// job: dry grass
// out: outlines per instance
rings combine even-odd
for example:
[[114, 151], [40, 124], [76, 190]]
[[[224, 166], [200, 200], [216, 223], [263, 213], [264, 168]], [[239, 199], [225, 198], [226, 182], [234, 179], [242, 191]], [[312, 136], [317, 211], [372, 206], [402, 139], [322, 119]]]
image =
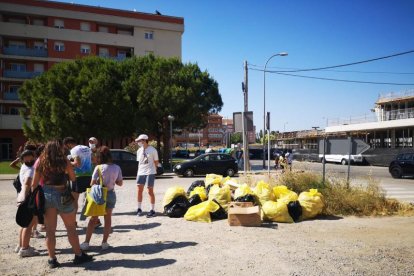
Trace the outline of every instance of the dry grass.
[[400, 202], [396, 200], [386, 198], [384, 192], [373, 178], [369, 178], [366, 185], [355, 185], [351, 183], [348, 188], [346, 179], [337, 177], [328, 177], [324, 185], [322, 182], [322, 177], [318, 174], [306, 172], [286, 172], [278, 177], [269, 179], [269, 183], [273, 186], [278, 185], [284, 185], [298, 193], [314, 188], [318, 189], [324, 196], [325, 207], [322, 215], [342, 215], [346, 216], [350, 215], [359, 216], [376, 216], [399, 215], [410, 216], [414, 215], [414, 205]]

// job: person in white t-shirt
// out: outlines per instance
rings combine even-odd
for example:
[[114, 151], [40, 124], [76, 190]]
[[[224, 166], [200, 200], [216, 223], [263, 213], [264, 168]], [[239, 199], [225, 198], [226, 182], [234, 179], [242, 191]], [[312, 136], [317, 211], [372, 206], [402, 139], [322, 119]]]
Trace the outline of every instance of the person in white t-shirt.
[[138, 142], [139, 148], [137, 151], [137, 160], [139, 163], [138, 167], [137, 180], [137, 199], [138, 203], [137, 216], [143, 216], [142, 207], [143, 191], [146, 183], [148, 188], [148, 193], [150, 197], [151, 209], [148, 213], [146, 217], [155, 217], [155, 203], [154, 186], [156, 171], [159, 162], [157, 150], [153, 147], [148, 144], [148, 135], [142, 134], [134, 141]]

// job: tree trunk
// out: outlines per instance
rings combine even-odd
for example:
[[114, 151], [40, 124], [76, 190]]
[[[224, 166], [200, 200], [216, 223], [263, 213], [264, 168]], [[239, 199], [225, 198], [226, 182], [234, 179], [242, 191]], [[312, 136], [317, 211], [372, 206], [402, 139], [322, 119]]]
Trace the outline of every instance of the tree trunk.
[[[165, 164], [169, 164], [170, 152], [170, 139], [169, 122], [168, 120], [164, 120], [162, 130], [163, 133], [162, 138], [164, 147], [163, 148], [163, 163]], [[171, 166], [170, 169], [172, 169]]]

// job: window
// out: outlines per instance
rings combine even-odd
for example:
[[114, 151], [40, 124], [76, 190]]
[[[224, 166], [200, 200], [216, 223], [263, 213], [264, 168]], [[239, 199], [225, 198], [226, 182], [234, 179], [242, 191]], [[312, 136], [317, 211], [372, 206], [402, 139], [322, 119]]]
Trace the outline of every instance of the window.
[[81, 44], [81, 53], [84, 54], [89, 54], [91, 52], [90, 45], [85, 44]]
[[32, 24], [35, 25], [40, 26], [44, 26], [44, 20], [42, 19], [33, 19], [33, 20]]
[[63, 29], [64, 27], [64, 21], [61, 19], [55, 19], [54, 22], [54, 27], [56, 28]]
[[108, 33], [109, 31], [109, 30], [107, 26], [99, 26], [98, 29], [99, 33], [100, 32]]
[[45, 48], [44, 46], [44, 42], [39, 41], [35, 41], [34, 43], [34, 47], [35, 49], [39, 49], [40, 50]]
[[99, 56], [105, 57], [109, 57], [109, 49], [107, 48], [99, 48]]
[[26, 43], [23, 41], [11, 41], [13, 40], [9, 41], [9, 47], [18, 48], [26, 48]]
[[120, 57], [125, 58], [127, 54], [127, 52], [123, 50], [118, 50], [117, 52], [117, 56]]
[[66, 51], [65, 50], [65, 48], [64, 43], [60, 42], [55, 42], [54, 45], [54, 50], [60, 52]]
[[20, 87], [21, 86], [15, 85], [10, 85], [9, 87], [9, 91], [7, 92], [12, 93], [17, 93]]
[[40, 63], [35, 63], [34, 66], [34, 72], [44, 72], [44, 64]]
[[90, 31], [91, 27], [89, 22], [81, 22], [80, 26], [80, 30], [85, 31]]
[[113, 160], [121, 160], [120, 153], [121, 152], [115, 151], [111, 151], [111, 156]]
[[19, 115], [19, 109], [15, 107], [11, 107], [10, 110], [10, 115]]
[[9, 22], [14, 23], [22, 24], [26, 24], [26, 20], [23, 18], [9, 18]]
[[132, 35], [132, 32], [129, 30], [122, 29], [118, 29], [117, 32], [118, 34], [131, 35]]
[[25, 72], [26, 70], [26, 64], [13, 63], [10, 65], [11, 71], [16, 71]]
[[136, 155], [131, 153], [121, 152], [121, 156], [122, 160], [129, 161], [136, 161]]
[[145, 39], [149, 40], [153, 40], [154, 38], [154, 32], [152, 31], [146, 31], [144, 35]]

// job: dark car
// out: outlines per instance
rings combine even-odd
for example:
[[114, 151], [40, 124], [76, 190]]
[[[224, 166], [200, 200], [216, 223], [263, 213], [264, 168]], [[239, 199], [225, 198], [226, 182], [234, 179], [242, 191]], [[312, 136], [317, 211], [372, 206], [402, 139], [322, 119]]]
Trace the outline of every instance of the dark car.
[[203, 154], [205, 154], [205, 150], [196, 150], [195, 155], [194, 153], [194, 157], [197, 157]]
[[397, 155], [396, 159], [391, 162], [389, 166], [389, 171], [393, 178], [400, 178], [404, 176], [414, 176], [414, 152], [410, 152], [412, 153], [402, 153]]
[[[110, 149], [113, 160], [114, 163], [121, 167], [123, 177], [136, 177], [137, 175], [138, 166], [139, 162], [136, 159], [136, 154], [130, 152], [125, 150], [117, 149]], [[159, 164], [157, 168], [157, 175], [162, 175], [164, 172], [163, 168], [161, 164]]]
[[176, 165], [173, 170], [177, 175], [181, 175], [190, 177], [196, 175], [203, 175], [212, 173], [224, 175], [233, 177], [238, 171], [237, 161], [228, 154], [212, 153], [207, 153], [209, 154], [204, 154], [197, 157], [192, 160], [181, 163]]
[[189, 158], [190, 156], [190, 151], [188, 150], [175, 150], [177, 151], [173, 151], [173, 157], [178, 158]]

